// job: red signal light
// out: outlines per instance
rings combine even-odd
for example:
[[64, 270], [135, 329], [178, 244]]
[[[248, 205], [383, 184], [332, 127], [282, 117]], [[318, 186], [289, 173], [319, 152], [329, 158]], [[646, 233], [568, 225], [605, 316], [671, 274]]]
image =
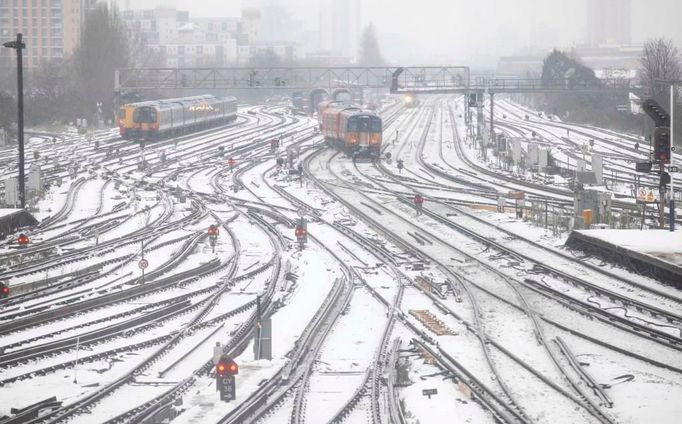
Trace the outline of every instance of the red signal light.
[[2, 289], [2, 293], [5, 294], [9, 294], [9, 288], [7, 287], [3, 287]]
[[20, 245], [27, 245], [29, 242], [29, 238], [24, 234], [22, 234], [18, 237], [17, 242]]
[[228, 374], [234, 375], [238, 374], [238, 366], [234, 360], [224, 357], [216, 364], [216, 371], [217, 375], [223, 377]]

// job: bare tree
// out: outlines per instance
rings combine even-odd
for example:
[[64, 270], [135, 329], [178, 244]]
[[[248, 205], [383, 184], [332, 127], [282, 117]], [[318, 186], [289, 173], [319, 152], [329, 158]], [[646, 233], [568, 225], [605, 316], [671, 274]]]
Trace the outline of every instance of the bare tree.
[[678, 50], [671, 39], [662, 38], [648, 40], [645, 44], [642, 57], [640, 61], [641, 66], [640, 69], [642, 81], [656, 98], [668, 87], [657, 83], [657, 80], [679, 80], [682, 75], [682, 67]]
[[139, 25], [127, 28], [127, 33], [129, 45], [129, 64], [133, 67], [164, 67], [166, 58], [164, 53], [159, 50], [155, 50], [150, 47], [144, 33]]
[[258, 52], [252, 56], [249, 60], [249, 65], [255, 67], [275, 67], [284, 65], [285, 62], [283, 58], [271, 49], [267, 49]]
[[6, 92], [0, 90], [0, 128], [7, 130], [10, 130], [12, 124], [16, 122], [17, 112], [17, 107], [16, 102], [14, 98], [10, 93]]
[[71, 64], [67, 61], [63, 62], [54, 60], [50, 61], [42, 61], [39, 66], [29, 73], [29, 78], [30, 90], [25, 90], [26, 112], [27, 121], [30, 125], [34, 125], [61, 118], [68, 118], [72, 111], [72, 104], [67, 101], [67, 80], [66, 76]]
[[87, 116], [91, 118], [95, 115], [97, 101], [103, 103], [104, 117], [113, 113], [114, 72], [116, 68], [124, 68], [130, 64], [130, 47], [128, 43], [128, 35], [115, 7], [110, 9], [106, 3], [98, 3], [95, 9], [88, 13], [80, 39], [80, 43], [74, 54], [74, 73], [72, 77], [77, 83], [75, 84], [80, 102], [82, 116]]

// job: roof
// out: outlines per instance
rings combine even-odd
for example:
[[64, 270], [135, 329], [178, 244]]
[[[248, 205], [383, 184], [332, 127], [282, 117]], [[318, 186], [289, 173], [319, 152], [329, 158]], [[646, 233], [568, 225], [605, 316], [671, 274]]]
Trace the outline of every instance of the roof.
[[1, 208], [0, 209], [0, 219], [2, 219], [8, 216], [20, 213], [23, 209], [2, 208]]
[[14, 232], [18, 228], [26, 226], [33, 226], [38, 224], [37, 219], [24, 209], [0, 209], [0, 232], [7, 234]]

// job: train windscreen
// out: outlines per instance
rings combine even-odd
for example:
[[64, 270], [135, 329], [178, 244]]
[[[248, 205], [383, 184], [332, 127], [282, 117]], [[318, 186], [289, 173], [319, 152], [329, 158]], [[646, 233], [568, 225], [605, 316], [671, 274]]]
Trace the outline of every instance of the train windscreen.
[[135, 123], [155, 123], [157, 119], [157, 113], [155, 109], [147, 107], [139, 107], [135, 109], [133, 117]]
[[[352, 117], [348, 120], [347, 129], [348, 132], [367, 132], [374, 131], [374, 123], [371, 117], [363, 115], [364, 116], [358, 116]], [[380, 128], [380, 121], [379, 126]]]

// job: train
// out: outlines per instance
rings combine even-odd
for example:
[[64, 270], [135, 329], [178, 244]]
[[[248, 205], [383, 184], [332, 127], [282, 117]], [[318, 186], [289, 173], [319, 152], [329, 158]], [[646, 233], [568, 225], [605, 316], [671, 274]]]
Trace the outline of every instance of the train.
[[334, 146], [345, 152], [350, 157], [365, 157], [375, 160], [380, 156], [382, 141], [382, 118], [374, 112], [364, 110], [357, 106], [353, 106], [339, 101], [327, 101], [318, 104], [318, 117], [325, 140], [330, 146]]
[[157, 100], [140, 102], [127, 104], [121, 107], [118, 120], [121, 137], [125, 139], [140, 140], [154, 140], [194, 132], [213, 126], [229, 123], [236, 119], [237, 107], [237, 99], [233, 97], [218, 97], [211, 95], [200, 95], [189, 97]]
[[414, 95], [405, 95], [403, 98], [403, 102], [404, 106], [408, 108], [412, 108], [417, 107], [420, 103], [419, 99]]

